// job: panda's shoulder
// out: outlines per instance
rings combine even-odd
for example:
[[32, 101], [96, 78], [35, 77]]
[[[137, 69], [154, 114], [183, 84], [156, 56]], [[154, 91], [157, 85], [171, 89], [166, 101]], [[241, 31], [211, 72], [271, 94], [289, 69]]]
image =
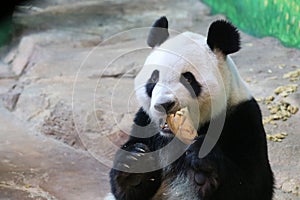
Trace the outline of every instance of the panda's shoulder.
[[[246, 141], [250, 141], [255, 140], [259, 138], [264, 135], [265, 135], [265, 133], [262, 122], [262, 117], [261, 110], [255, 98], [250, 98], [252, 99], [242, 101], [236, 105], [231, 107], [227, 112], [226, 122], [224, 128], [224, 132], [228, 132], [228, 133], [224, 135], [235, 135], [234, 137], [238, 136], [241, 140]], [[229, 137], [227, 138], [231, 138], [233, 137]]]

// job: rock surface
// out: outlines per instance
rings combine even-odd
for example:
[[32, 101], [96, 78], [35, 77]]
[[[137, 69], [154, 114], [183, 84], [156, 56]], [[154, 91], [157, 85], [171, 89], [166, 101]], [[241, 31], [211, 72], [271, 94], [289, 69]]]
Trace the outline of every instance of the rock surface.
[[[108, 172], [111, 165], [113, 156], [119, 145], [126, 139], [134, 113], [138, 106], [134, 97], [133, 80], [150, 50], [146, 45], [147, 29], [131, 29], [150, 26], [154, 20], [163, 15], [168, 16], [170, 28], [177, 31], [194, 31], [205, 35], [211, 21], [225, 17], [220, 15], [210, 17], [208, 8], [197, 0], [179, 1], [164, 0], [160, 1], [134, 0], [100, 1], [56, 0], [54, 1], [37, 1], [31, 6], [21, 8], [22, 12], [15, 15], [16, 29], [16, 39], [7, 51], [2, 51], [0, 69], [0, 96], [2, 100], [0, 106], [0, 199], [26, 200], [28, 199], [63, 200], [92, 200], [103, 199], [109, 190]], [[232, 56], [236, 63], [242, 76], [249, 84], [251, 90], [256, 98], [264, 98], [271, 95], [275, 97], [274, 102], [284, 100], [300, 108], [300, 89], [286, 97], [282, 97], [274, 94], [274, 90], [279, 86], [291, 84], [288, 79], [283, 78], [284, 74], [300, 68], [300, 51], [283, 47], [277, 40], [270, 38], [257, 39], [242, 33], [242, 50]], [[271, 163], [276, 177], [276, 200], [299, 200], [300, 188], [300, 144], [300, 114], [298, 112], [285, 121], [275, 121], [276, 124], [265, 124], [268, 135], [286, 131], [287, 137], [280, 142], [269, 141], [268, 145]], [[270, 115], [267, 104], [262, 101], [260, 103], [264, 116]], [[292, 84], [300, 84], [298, 80]]]

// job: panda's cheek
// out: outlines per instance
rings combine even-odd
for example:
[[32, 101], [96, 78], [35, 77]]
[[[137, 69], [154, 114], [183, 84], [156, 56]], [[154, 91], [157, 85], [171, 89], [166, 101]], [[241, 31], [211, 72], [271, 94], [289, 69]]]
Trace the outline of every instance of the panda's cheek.
[[177, 99], [178, 103], [181, 106], [179, 107], [184, 107], [190, 104], [190, 101], [194, 101], [193, 100], [190, 95], [189, 91], [187, 91], [185, 87], [181, 86], [181, 87], [176, 88], [175, 93], [176, 94], [175, 98]]
[[155, 106], [150, 106], [149, 115], [152, 120], [158, 125], [160, 125], [162, 121], [165, 121], [167, 117], [167, 115], [165, 113], [159, 112], [153, 107]]

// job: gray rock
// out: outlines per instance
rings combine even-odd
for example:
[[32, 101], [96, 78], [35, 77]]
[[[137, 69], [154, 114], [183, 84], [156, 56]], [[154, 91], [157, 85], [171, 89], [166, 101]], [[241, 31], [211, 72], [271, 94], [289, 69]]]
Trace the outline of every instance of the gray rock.
[[72, 108], [66, 105], [62, 102], [58, 102], [54, 107], [52, 112], [51, 112], [49, 116], [47, 116], [41, 126], [40, 131], [47, 136], [54, 138], [63, 142], [75, 148], [79, 148], [84, 150], [86, 149], [81, 141], [80, 137], [75, 126], [75, 124], [73, 118]]
[[109, 190], [107, 184], [103, 184], [108, 181], [108, 167], [98, 161], [85, 151], [77, 150], [57, 141], [41, 135], [25, 123], [16, 118], [13, 113], [9, 112], [0, 105], [0, 124], [5, 124], [5, 126], [0, 126], [0, 139], [1, 143], [0, 148], [0, 168], [1, 172], [0, 192], [0, 199], [14, 199], [19, 200], [28, 199], [32, 199], [36, 200], [41, 199], [53, 200], [66, 199], [78, 200], [87, 199], [100, 200]]
[[22, 93], [6, 93], [8, 94], [4, 95], [3, 94], [2, 101], [5, 107], [6, 108], [10, 111], [14, 111], [20, 95]]
[[15, 109], [20, 96], [23, 90], [23, 86], [20, 84], [14, 84], [7, 92], [1, 95], [2, 97], [2, 102], [5, 108], [6, 108], [10, 111], [14, 111]]
[[294, 194], [298, 196], [300, 195], [299, 187], [300, 183], [299, 178], [298, 180], [296, 179], [291, 179], [287, 181], [282, 184], [282, 190], [285, 192]]
[[15, 58], [12, 63], [12, 70], [15, 74], [19, 76], [24, 71], [28, 64], [33, 54], [35, 45], [34, 40], [30, 37], [23, 37], [21, 41], [18, 48], [17, 52], [17, 56]]
[[12, 73], [11, 68], [8, 64], [7, 64], [1, 61], [0, 62], [0, 79], [4, 79], [13, 78], [16, 76]]

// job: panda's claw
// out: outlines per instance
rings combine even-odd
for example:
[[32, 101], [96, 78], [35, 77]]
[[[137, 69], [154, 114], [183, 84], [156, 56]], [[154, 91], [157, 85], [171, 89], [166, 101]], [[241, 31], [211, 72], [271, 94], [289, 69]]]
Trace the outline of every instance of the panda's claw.
[[133, 145], [133, 147], [132, 152], [143, 153], [149, 152], [150, 150], [147, 145], [146, 145], [142, 143], [137, 143]]
[[140, 157], [144, 155], [143, 153], [132, 153], [138, 157]]
[[143, 149], [139, 147], [137, 147], [134, 149], [140, 152], [144, 153], [147, 152]]
[[137, 161], [138, 160], [135, 156], [131, 155], [127, 156], [127, 158], [133, 160]]
[[129, 165], [125, 164], [123, 164], [124, 167], [129, 169], [131, 167]]

